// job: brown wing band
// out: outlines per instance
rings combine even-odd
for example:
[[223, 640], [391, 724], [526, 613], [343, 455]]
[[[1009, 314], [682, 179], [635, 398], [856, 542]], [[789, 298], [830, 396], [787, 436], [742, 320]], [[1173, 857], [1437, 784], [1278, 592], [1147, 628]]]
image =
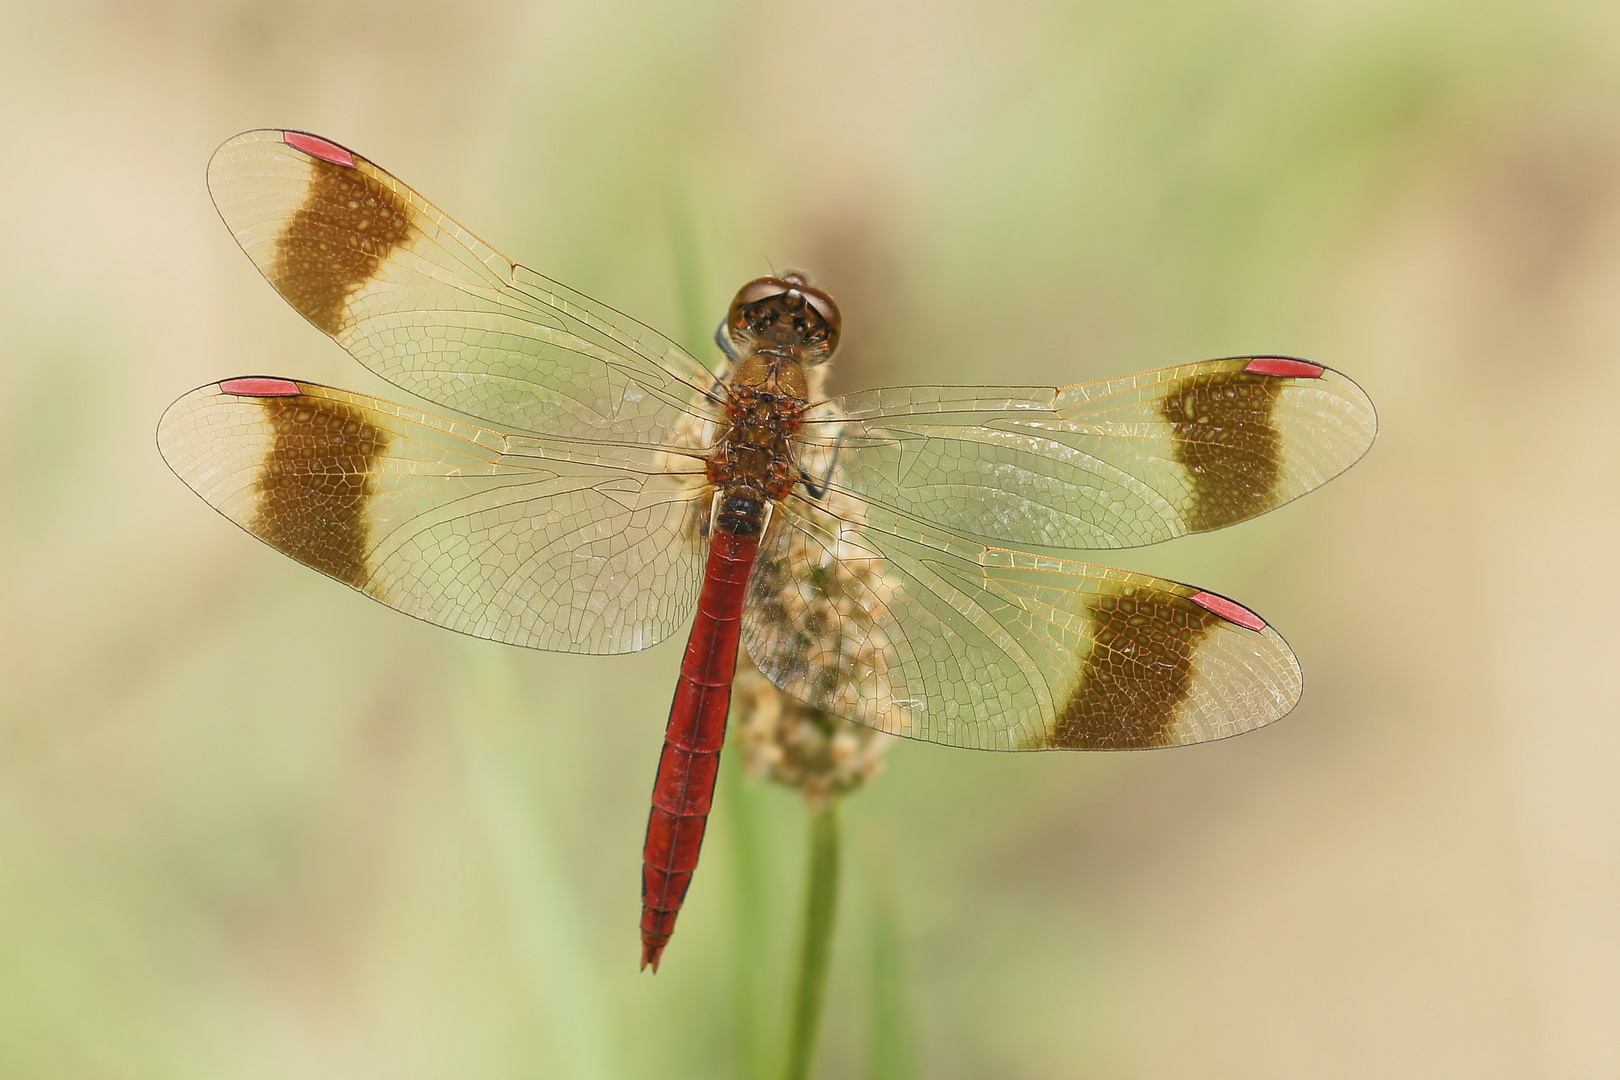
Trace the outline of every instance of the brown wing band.
[[1186, 514], [1190, 531], [1208, 531], [1248, 519], [1275, 506], [1276, 490], [1282, 474], [1281, 439], [1272, 422], [1273, 407], [1285, 382], [1279, 378], [1239, 370], [1193, 376], [1173, 386], [1163, 400], [1162, 411], [1173, 430], [1175, 458], [1189, 473], [1193, 498]]
[[292, 215], [278, 240], [267, 274], [272, 284], [296, 309], [320, 329], [335, 336], [344, 327], [348, 297], [375, 276], [393, 248], [404, 241], [412, 231], [412, 210], [407, 203], [380, 181], [358, 169], [311, 156], [311, 179], [304, 204]]
[[289, 556], [358, 589], [367, 581], [368, 527], [365, 516], [373, 465], [385, 451], [389, 437], [353, 405], [311, 396], [261, 398], [275, 438], [257, 486], [259, 501], [250, 531]]
[[1184, 599], [1129, 591], [1100, 597], [1089, 609], [1094, 628], [1094, 645], [1084, 661], [1078, 687], [1059, 715], [1047, 746], [1061, 749], [1138, 749], [1172, 745], [1176, 712], [1192, 689], [1194, 653], [1219, 616]]

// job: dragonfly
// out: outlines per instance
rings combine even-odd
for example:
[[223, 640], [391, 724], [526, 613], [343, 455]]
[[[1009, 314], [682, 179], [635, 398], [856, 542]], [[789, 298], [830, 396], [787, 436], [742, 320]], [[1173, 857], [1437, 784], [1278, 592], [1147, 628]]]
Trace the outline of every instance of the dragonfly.
[[1368, 451], [1377, 430], [1373, 404], [1351, 379], [1324, 365], [1284, 356], [1237, 356], [1067, 387], [907, 386], [827, 397], [822, 385], [843, 331], [837, 302], [800, 272], [760, 277], [739, 289], [715, 335], [720, 355], [707, 367], [668, 336], [501, 255], [390, 173], [330, 139], [274, 128], [244, 132], [223, 144], [208, 165], [208, 186], [227, 228], [286, 302], [360, 362], [432, 411], [282, 376], [229, 377], [181, 396], [161, 417], [157, 444], [174, 473], [228, 519], [285, 554], [401, 612], [473, 637], [570, 654], [623, 654], [656, 645], [691, 623], [654, 786], [642, 866], [641, 968], [658, 968], [697, 864], [718, 769], [739, 647], [781, 690], [822, 710], [898, 736], [981, 750], [1126, 750], [1208, 742], [1257, 728], [1290, 712], [1302, 693], [1301, 669], [1286, 642], [1254, 611], [1214, 591], [1068, 559], [1074, 549], [1121, 549], [1226, 527], [1279, 507], [1341, 473]]

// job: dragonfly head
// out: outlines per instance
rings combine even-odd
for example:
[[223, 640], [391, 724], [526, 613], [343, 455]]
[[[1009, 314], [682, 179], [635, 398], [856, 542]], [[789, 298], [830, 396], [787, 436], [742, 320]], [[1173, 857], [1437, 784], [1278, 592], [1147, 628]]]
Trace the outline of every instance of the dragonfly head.
[[740, 289], [733, 300], [720, 336], [722, 347], [735, 358], [758, 344], [792, 350], [808, 366], [826, 362], [837, 348], [841, 332], [841, 313], [830, 295], [810, 284], [806, 277], [797, 272], [790, 272], [781, 277], [762, 277], [749, 282]]

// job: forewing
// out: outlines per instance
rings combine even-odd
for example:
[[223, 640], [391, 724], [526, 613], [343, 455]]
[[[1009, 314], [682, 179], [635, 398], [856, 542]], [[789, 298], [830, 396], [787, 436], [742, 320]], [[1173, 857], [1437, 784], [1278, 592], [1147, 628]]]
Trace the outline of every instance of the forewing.
[[221, 216], [256, 266], [291, 305], [375, 372], [413, 394], [507, 430], [659, 445], [712, 388], [712, 375], [673, 342], [621, 313], [509, 261], [393, 176], [361, 157], [324, 139], [296, 132], [257, 130], [238, 135], [220, 147], [209, 164], [208, 183]]
[[1253, 729], [1287, 714], [1301, 694], [1301, 674], [1288, 645], [1254, 613], [1220, 596], [1152, 577], [969, 543], [874, 507], [860, 528], [795, 498], [779, 506], [751, 580], [743, 632], [748, 651], [761, 670], [785, 691], [825, 711], [898, 735], [978, 749], [1137, 749], [1209, 741]]
[[853, 394], [834, 402], [822, 421], [807, 425], [807, 439], [839, 453], [831, 485], [850, 496], [988, 543], [1006, 543], [1056, 549], [1131, 547], [1241, 522], [1298, 497], [1346, 470], [1368, 450], [1377, 429], [1372, 403], [1354, 382], [1332, 369], [1288, 358], [1248, 357], [1206, 362], [1066, 388], [902, 387]]
[[682, 627], [690, 615], [700, 583], [702, 551], [689, 507], [702, 464], [649, 448], [514, 435], [439, 418], [366, 396], [282, 379], [248, 378], [204, 386], [173, 403], [159, 424], [158, 445], [170, 467], [205, 500], [244, 529], [290, 556], [408, 614], [477, 637], [562, 652], [605, 654], [633, 651], [656, 643]]

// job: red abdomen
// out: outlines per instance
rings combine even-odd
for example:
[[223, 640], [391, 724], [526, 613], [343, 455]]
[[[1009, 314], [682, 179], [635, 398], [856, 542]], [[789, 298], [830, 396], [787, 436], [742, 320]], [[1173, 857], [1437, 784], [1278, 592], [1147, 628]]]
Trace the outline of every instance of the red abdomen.
[[737, 658], [741, 617], [748, 578], [758, 550], [759, 535], [738, 536], [718, 529], [712, 537], [705, 579], [673, 702], [653, 795], [644, 856], [641, 927], [643, 946], [642, 968], [651, 965], [656, 972], [696, 865], [715, 786]]

